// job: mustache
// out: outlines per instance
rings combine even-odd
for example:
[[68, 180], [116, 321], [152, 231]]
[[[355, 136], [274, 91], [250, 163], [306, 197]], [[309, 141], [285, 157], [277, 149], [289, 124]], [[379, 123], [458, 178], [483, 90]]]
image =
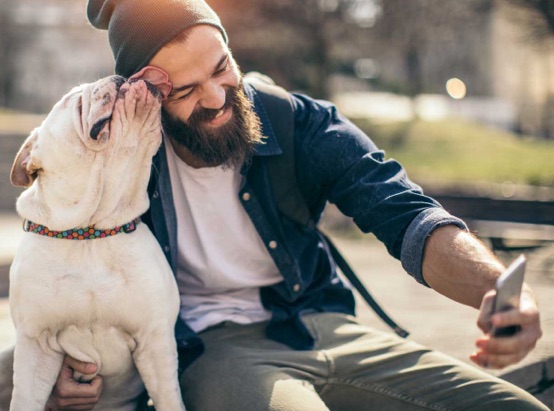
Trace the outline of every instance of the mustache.
[[[164, 130], [172, 139], [180, 145], [187, 148], [190, 153], [198, 159], [211, 166], [233, 167], [249, 160], [254, 151], [254, 147], [263, 141], [260, 121], [253, 109], [252, 102], [246, 97], [241, 85], [237, 88], [231, 86], [226, 92], [226, 101], [220, 109], [197, 108], [186, 122], [171, 114], [162, 108], [162, 123]], [[227, 123], [215, 128], [208, 127], [204, 121], [211, 119], [227, 106], [234, 114]]]
[[222, 107], [218, 109], [213, 109], [205, 108], [201, 107], [194, 111], [189, 118], [188, 122], [190, 125], [199, 124], [212, 121], [218, 114], [222, 110], [226, 110], [232, 106], [234, 100], [234, 96], [232, 91], [228, 87], [225, 91], [225, 101]]

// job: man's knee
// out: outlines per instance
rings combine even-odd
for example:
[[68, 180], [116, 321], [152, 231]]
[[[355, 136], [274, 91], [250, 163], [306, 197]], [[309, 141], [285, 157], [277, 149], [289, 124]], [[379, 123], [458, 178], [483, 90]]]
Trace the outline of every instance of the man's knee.
[[0, 353], [0, 410], [5, 410], [9, 409], [10, 399], [11, 401], [11, 395], [13, 388], [13, 371], [14, 351], [14, 347], [11, 347], [1, 352]]
[[258, 367], [254, 366], [247, 371], [242, 370], [231, 372], [225, 367], [217, 373], [213, 369], [211, 373], [188, 371], [183, 374], [180, 380], [184, 403], [189, 411], [218, 410], [240, 411], [249, 410], [290, 411], [328, 411], [327, 407], [316, 392], [312, 384], [306, 381], [293, 378], [287, 374], [262, 366]]

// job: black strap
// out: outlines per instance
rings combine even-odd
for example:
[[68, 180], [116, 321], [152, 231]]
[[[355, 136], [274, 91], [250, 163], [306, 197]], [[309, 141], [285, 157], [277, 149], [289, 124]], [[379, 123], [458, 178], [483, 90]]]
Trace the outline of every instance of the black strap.
[[248, 73], [245, 78], [257, 91], [276, 137], [282, 150], [283, 154], [266, 158], [273, 193], [279, 209], [283, 214], [304, 226], [315, 226], [308, 207], [297, 183], [294, 138], [294, 109], [292, 101], [288, 92], [282, 88], [271, 83], [271, 79], [255, 73]]
[[[289, 94], [282, 88], [274, 84], [271, 79], [258, 73], [248, 73], [245, 78], [257, 91], [283, 152], [282, 155], [269, 157], [267, 163], [273, 192], [279, 211], [284, 215], [303, 226], [316, 227], [304, 198], [297, 183], [294, 138], [294, 107]], [[367, 290], [335, 246], [327, 236], [320, 232], [327, 243], [332, 256], [338, 267], [367, 303], [383, 321], [393, 329], [396, 334], [404, 338], [408, 336], [408, 332], [396, 324], [383, 310]]]
[[319, 231], [326, 241], [332, 256], [337, 265], [348, 280], [356, 289], [368, 304], [381, 319], [384, 322], [398, 335], [403, 338], [409, 337], [409, 332], [404, 329], [388, 316], [361, 282], [329, 237], [322, 232]]

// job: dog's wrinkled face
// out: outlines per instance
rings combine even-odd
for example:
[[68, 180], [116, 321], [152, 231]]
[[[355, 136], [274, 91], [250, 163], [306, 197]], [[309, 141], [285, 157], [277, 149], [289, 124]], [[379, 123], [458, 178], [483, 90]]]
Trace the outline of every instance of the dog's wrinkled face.
[[24, 218], [36, 218], [30, 208], [38, 208], [41, 221], [59, 226], [56, 216], [60, 211], [64, 212], [67, 222], [63, 226], [101, 221], [109, 213], [117, 213], [118, 208], [145, 208], [144, 202], [151, 161], [161, 142], [160, 112], [161, 102], [168, 92], [162, 85], [157, 88], [143, 80], [125, 81], [122, 77], [112, 76], [90, 84], [85, 84], [75, 88], [58, 102], [44, 121], [26, 140], [16, 158], [12, 169], [11, 180], [14, 185], [28, 187], [18, 201], [18, 209]]

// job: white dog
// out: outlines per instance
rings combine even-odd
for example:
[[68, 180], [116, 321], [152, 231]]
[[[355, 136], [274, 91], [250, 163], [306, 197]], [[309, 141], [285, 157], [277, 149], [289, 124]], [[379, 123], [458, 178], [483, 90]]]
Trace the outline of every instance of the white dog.
[[[150, 174], [151, 160], [161, 144], [160, 93], [144, 80], [126, 82], [120, 77], [114, 76], [75, 88], [58, 102], [39, 128], [35, 129], [25, 142], [15, 160], [11, 176], [14, 185], [28, 187], [17, 200], [17, 210], [25, 220], [26, 233], [10, 269], [10, 309], [16, 329], [16, 342], [14, 362], [13, 391], [10, 409], [14, 411], [43, 411], [59, 373], [65, 354], [82, 361], [95, 363], [103, 380], [103, 392], [95, 410], [135, 410], [138, 395], [146, 388], [158, 411], [183, 411], [177, 372], [177, 357], [174, 328], [179, 308], [179, 296], [172, 272], [155, 238], [147, 226], [136, 219], [147, 210], [149, 203], [146, 189]], [[90, 381], [96, 375], [74, 375], [80, 381]], [[158, 86], [167, 95], [169, 83]]]

